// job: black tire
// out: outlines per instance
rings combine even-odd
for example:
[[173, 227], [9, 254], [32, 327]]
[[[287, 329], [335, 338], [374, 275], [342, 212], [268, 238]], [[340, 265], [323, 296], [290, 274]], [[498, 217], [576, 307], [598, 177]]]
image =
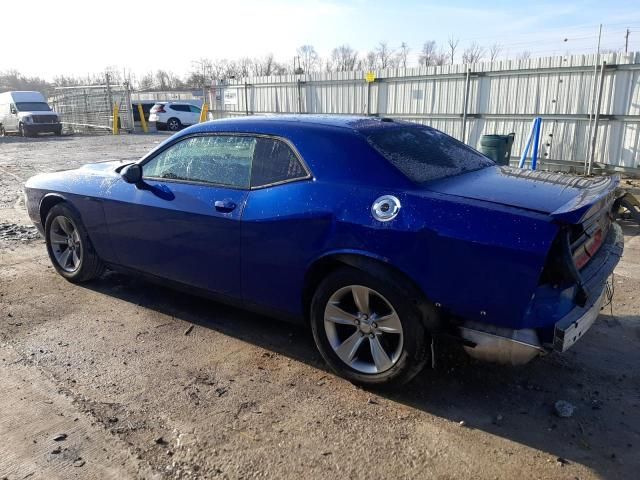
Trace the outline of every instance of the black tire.
[[[310, 317], [313, 336], [317, 347], [325, 361], [339, 375], [356, 384], [367, 387], [396, 387], [409, 381], [421, 371], [430, 356], [428, 345], [429, 340], [419, 312], [414, 303], [391, 282], [381, 280], [363, 271], [353, 268], [345, 267], [331, 273], [321, 282], [312, 299]], [[340, 358], [332, 346], [325, 324], [325, 310], [330, 299], [351, 286], [363, 286], [373, 291], [390, 305], [399, 318], [402, 328], [402, 343], [396, 347], [395, 362], [387, 370], [376, 373], [363, 373], [360, 369], [353, 368]], [[371, 355], [373, 347], [363, 341], [357, 349], [357, 357]], [[375, 334], [364, 335], [357, 327], [349, 325], [340, 326], [344, 328], [354, 328], [343, 336], [348, 337], [352, 331], [361, 336], [375, 338]]]
[[[79, 216], [66, 203], [60, 203], [53, 206], [48, 213], [45, 224], [45, 238], [47, 249], [51, 262], [58, 273], [70, 282], [81, 283], [94, 279], [102, 274], [104, 266], [94, 249], [87, 232]], [[65, 231], [57, 230], [61, 216], [71, 222], [73, 230], [77, 231], [76, 244], [72, 247], [68, 245], [66, 247], [76, 251], [76, 256], [79, 260], [75, 268], [63, 266], [59, 257], [67, 250], [58, 246], [66, 244], [56, 243], [57, 238], [54, 234], [65, 235]]]
[[54, 131], [54, 134], [57, 136], [62, 136], [62, 127], [59, 128]]
[[183, 128], [182, 124], [179, 119], [175, 118], [170, 118], [167, 122], [167, 129], [170, 131], [178, 131], [182, 129]]
[[23, 137], [27, 137], [29, 136], [22, 123], [20, 123], [19, 126], [19, 136]]
[[0, 123], [0, 137], [2, 137], [6, 136], [6, 131], [2, 125]]

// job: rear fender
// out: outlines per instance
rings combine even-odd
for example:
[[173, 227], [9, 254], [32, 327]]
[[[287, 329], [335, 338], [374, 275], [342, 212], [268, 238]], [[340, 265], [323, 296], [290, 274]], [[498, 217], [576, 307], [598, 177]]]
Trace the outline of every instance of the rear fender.
[[411, 301], [421, 314], [421, 318], [426, 329], [432, 332], [439, 330], [442, 326], [441, 316], [433, 304], [424, 293], [410, 277], [396, 267], [388, 263], [386, 259], [361, 251], [350, 250], [329, 252], [325, 254], [310, 265], [305, 276], [305, 311], [316, 288], [322, 278], [322, 274], [342, 266], [349, 266], [361, 270], [386, 283], [391, 283], [397, 288]]

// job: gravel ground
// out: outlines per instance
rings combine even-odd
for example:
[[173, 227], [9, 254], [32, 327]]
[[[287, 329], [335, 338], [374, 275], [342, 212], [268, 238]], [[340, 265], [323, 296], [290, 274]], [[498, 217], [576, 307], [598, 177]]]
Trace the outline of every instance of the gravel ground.
[[[626, 250], [615, 276], [616, 297], [585, 337], [567, 354], [543, 357], [519, 369], [477, 363], [467, 358], [453, 345], [437, 343], [435, 369], [427, 369], [405, 389], [391, 393], [370, 392], [353, 386], [328, 372], [314, 348], [309, 331], [111, 272], [85, 286], [74, 286], [55, 274], [47, 258], [43, 243], [30, 226], [22, 202], [21, 183], [36, 172], [60, 170], [95, 161], [137, 158], [166, 136], [123, 135], [25, 139], [0, 137], [0, 437], [0, 478], [97, 478], [509, 478], [637, 478], [640, 462], [640, 227], [625, 224]], [[576, 407], [570, 418], [559, 418], [554, 406], [561, 399]]]

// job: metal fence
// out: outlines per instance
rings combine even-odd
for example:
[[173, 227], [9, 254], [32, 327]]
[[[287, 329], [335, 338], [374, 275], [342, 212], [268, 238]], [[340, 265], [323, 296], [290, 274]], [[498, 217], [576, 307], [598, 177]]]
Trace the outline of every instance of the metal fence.
[[[477, 148], [483, 134], [516, 132], [511, 162], [516, 163], [526, 141], [534, 118], [542, 116], [541, 161], [542, 168], [582, 171], [595, 130], [594, 167], [640, 173], [640, 53], [627, 54], [583, 55], [500, 61], [470, 65], [453, 65], [376, 71], [374, 82], [365, 82], [365, 72], [341, 72], [234, 79], [214, 84], [211, 92], [212, 118], [237, 115], [295, 113], [319, 113], [376, 115], [412, 121], [433, 126]], [[597, 128], [593, 128], [598, 102], [600, 106]], [[599, 85], [602, 61], [604, 65], [601, 89]]]
[[98, 131], [107, 132], [112, 130], [114, 105], [119, 105], [119, 125], [122, 130], [133, 131], [133, 117], [131, 107], [131, 93], [128, 85], [107, 85], [63, 87], [56, 88], [49, 101], [53, 109], [61, 118], [64, 128], [69, 131], [78, 132]]

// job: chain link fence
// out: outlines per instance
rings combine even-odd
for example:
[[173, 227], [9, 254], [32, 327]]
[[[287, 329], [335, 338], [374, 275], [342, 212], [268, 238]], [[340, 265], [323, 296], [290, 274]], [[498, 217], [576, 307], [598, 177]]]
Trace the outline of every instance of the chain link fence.
[[57, 112], [61, 119], [64, 129], [69, 132], [79, 133], [98, 132], [111, 132], [113, 128], [114, 105], [119, 107], [118, 122], [121, 130], [132, 132], [134, 128], [133, 114], [131, 104], [131, 91], [128, 85], [106, 85], [62, 87], [56, 88], [49, 100], [53, 110]]

